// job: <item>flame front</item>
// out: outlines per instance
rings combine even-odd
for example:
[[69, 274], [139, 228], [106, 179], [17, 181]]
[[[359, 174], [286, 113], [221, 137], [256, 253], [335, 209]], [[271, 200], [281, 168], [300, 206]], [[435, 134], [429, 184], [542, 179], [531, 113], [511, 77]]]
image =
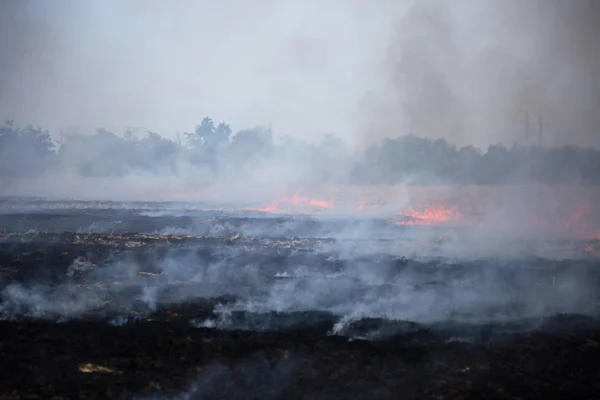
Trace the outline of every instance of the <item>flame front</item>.
[[[439, 193], [425, 193], [427, 199], [421, 192], [416, 192], [411, 207], [397, 215], [387, 223], [403, 226], [434, 226], [448, 224], [473, 227], [493, 231], [501, 231], [507, 234], [511, 232], [526, 232], [530, 234], [545, 234], [600, 242], [600, 215], [591, 202], [576, 203], [572, 206], [567, 202], [557, 204], [542, 197], [538, 204], [531, 206], [529, 214], [518, 208], [513, 211], [500, 205], [498, 209], [502, 213], [500, 222], [492, 212], [497, 205], [489, 203], [489, 199], [464, 195], [452, 200]], [[394, 194], [375, 191], [365, 191], [361, 188], [361, 192], [339, 191], [333, 196], [323, 196], [315, 198], [295, 194], [278, 199], [269, 204], [245, 208], [245, 210], [267, 213], [290, 214], [312, 214], [336, 210], [341, 213], [353, 216], [373, 214], [391, 217], [390, 209], [395, 207]], [[219, 202], [221, 198], [210, 191], [180, 190], [170, 192], [169, 198], [175, 200], [197, 200]], [[600, 251], [600, 244], [594, 243], [585, 252]], [[214, 208], [194, 207], [203, 210], [210, 211]], [[462, 201], [466, 196], [474, 201]], [[455, 204], [460, 206], [461, 213], [457, 211]], [[439, 200], [448, 198], [448, 203]]]
[[434, 205], [426, 208], [422, 211], [417, 211], [413, 209], [408, 209], [402, 216], [401, 220], [394, 222], [397, 225], [402, 225], [406, 226], [413, 225], [428, 225], [426, 226], [436, 225], [459, 220], [460, 214], [456, 211], [454, 207], [446, 207], [442, 205]]
[[294, 213], [299, 214], [312, 213], [320, 211], [325, 211], [331, 209], [334, 205], [332, 201], [308, 198], [295, 194], [292, 196], [283, 198], [274, 203], [266, 206], [245, 208], [246, 210], [273, 213]]
[[587, 221], [592, 214], [593, 210], [591, 206], [587, 203], [583, 203], [578, 206], [570, 218], [569, 217], [564, 226], [564, 234], [568, 236], [580, 238], [586, 238], [597, 237], [598, 234], [590, 231], [587, 225]]

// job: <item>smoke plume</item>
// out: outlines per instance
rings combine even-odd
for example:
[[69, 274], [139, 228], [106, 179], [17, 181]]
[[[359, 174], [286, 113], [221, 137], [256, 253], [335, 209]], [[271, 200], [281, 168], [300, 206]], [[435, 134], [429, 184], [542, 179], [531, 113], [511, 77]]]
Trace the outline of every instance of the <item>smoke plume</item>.
[[597, 78], [600, 62], [600, 3], [590, 0], [560, 1], [556, 0], [500, 1], [477, 1], [463, 0], [458, 2], [424, 1], [414, 5], [396, 21], [380, 87], [367, 97], [367, 122], [369, 135], [393, 136], [408, 131], [434, 138], [445, 138], [460, 144], [486, 144], [500, 142], [510, 146], [513, 142], [553, 145], [576, 144], [584, 146], [600, 146], [599, 126], [600, 82]]
[[142, 127], [170, 135], [194, 127], [205, 114], [238, 126], [248, 127], [272, 123], [278, 132], [316, 139], [324, 133], [350, 130], [349, 120], [378, 49], [371, 44], [379, 42], [389, 22], [380, 23], [391, 7], [385, 1], [383, 9], [359, 1], [305, 2], [261, 0], [247, 5], [232, 1], [183, 1], [175, 9], [157, 1], [82, 3], [60, 0], [51, 4], [38, 0], [10, 0], [2, 2], [0, 53], [0, 118], [13, 119], [20, 124], [34, 123], [55, 131], [88, 131], [102, 127], [121, 133], [126, 127]]
[[[154, 198], [160, 185], [161, 194], [203, 189], [210, 185], [220, 198], [261, 198], [264, 202], [298, 188], [324, 193], [326, 185], [349, 183], [392, 184], [428, 183], [490, 184], [538, 181], [553, 183], [595, 182], [597, 157], [590, 153], [509, 154], [504, 148], [483, 158], [475, 149], [457, 154], [452, 145], [524, 144], [599, 146], [600, 82], [595, 76], [600, 67], [598, 3], [590, 0], [558, 1], [482, 1], [364, 2], [357, 0], [322, 3], [262, 0], [249, 7], [230, 2], [187, 1], [175, 10], [155, 1], [107, 2], [99, 4], [10, 0], [0, 6], [0, 119], [14, 119], [19, 127], [31, 123], [50, 130], [57, 140], [61, 133], [88, 132], [104, 126], [112, 132], [159, 131], [145, 139], [124, 141], [111, 134], [65, 136], [58, 157], [40, 150], [33, 131], [22, 131], [20, 142], [15, 131], [0, 133], [1, 195], [18, 195], [90, 198]], [[239, 129], [269, 125], [269, 136], [251, 133], [241, 140], [215, 144], [205, 156], [186, 142], [186, 134], [207, 115]], [[415, 141], [388, 143], [361, 159], [367, 145], [386, 137], [410, 134], [445, 139], [451, 145], [430, 146], [426, 156]], [[343, 141], [328, 140], [326, 132], [335, 132]], [[320, 143], [320, 149], [311, 149], [303, 140]]]

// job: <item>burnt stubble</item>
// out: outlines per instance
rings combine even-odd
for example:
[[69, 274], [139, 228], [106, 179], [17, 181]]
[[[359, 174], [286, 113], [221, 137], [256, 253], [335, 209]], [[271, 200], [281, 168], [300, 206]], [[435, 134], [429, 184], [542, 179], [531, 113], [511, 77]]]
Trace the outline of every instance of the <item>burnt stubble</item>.
[[[460, 398], [599, 398], [600, 344], [600, 271], [596, 257], [581, 251], [595, 242], [557, 238], [514, 241], [521, 250], [518, 257], [507, 249], [504, 257], [458, 256], [451, 246], [472, 241], [468, 228], [397, 226], [380, 219], [279, 215], [246, 211], [178, 210], [158, 204], [153, 211], [139, 204], [100, 207], [89, 204], [59, 208], [41, 202], [25, 207], [11, 203], [0, 216], [0, 310], [1, 320], [0, 398], [130, 398], [147, 399], [258, 398]], [[551, 257], [535, 251], [542, 244], [553, 249], [569, 249], [578, 257]]]

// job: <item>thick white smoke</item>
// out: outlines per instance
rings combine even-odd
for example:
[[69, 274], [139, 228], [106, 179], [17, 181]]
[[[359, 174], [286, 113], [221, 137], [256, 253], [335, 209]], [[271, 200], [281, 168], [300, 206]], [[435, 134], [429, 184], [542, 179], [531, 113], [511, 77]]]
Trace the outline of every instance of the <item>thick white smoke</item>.
[[600, 33], [600, 8], [598, 2], [591, 0], [560, 1], [556, 0], [498, 1], [461, 0], [452, 2], [430, 0], [418, 2], [396, 20], [386, 63], [382, 69], [379, 88], [368, 97], [365, 132], [380, 137], [408, 131], [434, 138], [445, 138], [453, 143], [485, 145], [501, 142], [509, 146], [514, 142], [550, 145], [577, 144], [583, 146], [600, 146], [600, 118], [596, 110], [600, 105], [600, 83], [596, 76], [600, 66], [600, 45], [596, 39]]

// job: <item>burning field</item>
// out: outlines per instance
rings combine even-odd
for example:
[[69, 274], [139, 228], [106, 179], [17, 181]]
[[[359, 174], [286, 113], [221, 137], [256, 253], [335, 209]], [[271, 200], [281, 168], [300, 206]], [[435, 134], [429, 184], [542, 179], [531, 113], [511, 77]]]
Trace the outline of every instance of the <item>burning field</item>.
[[2, 363], [0, 398], [93, 398], [178, 399], [213, 398], [410, 398], [429, 399], [600, 398], [600, 298], [599, 239], [595, 205], [589, 201], [557, 202], [561, 207], [533, 207], [529, 216], [522, 212], [494, 214], [467, 203], [434, 194], [401, 206], [384, 198], [360, 199], [334, 194], [317, 198], [294, 193], [262, 204], [232, 206], [221, 203], [184, 203], [160, 202], [110, 203], [8, 199], [0, 203], [0, 299]]

